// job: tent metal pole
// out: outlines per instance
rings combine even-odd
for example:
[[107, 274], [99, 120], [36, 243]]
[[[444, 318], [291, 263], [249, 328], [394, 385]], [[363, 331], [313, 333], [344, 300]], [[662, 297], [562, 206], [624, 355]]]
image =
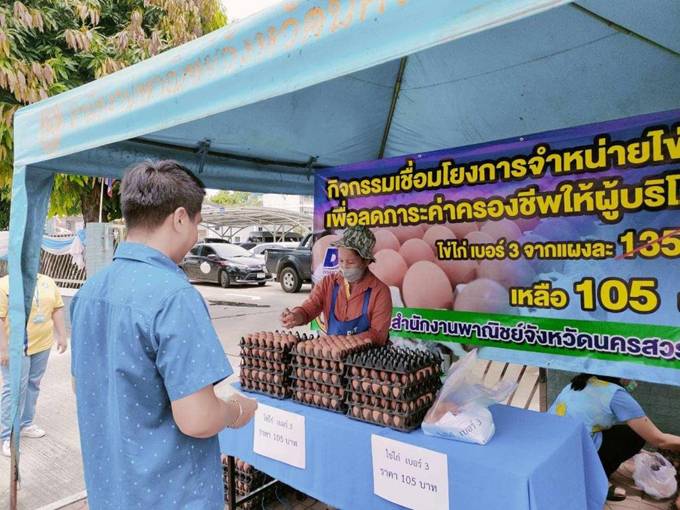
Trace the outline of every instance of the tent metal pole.
[[404, 57], [400, 59], [400, 65], [395, 82], [390, 106], [379, 151], [378, 156], [378, 160], [383, 158], [391, 127], [398, 100], [399, 95], [401, 88], [402, 81], [406, 66], [408, 57]]
[[658, 42], [627, 28], [576, 3], [572, 3], [570, 6], [616, 30], [667, 52], [675, 56], [680, 56], [680, 53]]
[[[209, 148], [203, 148], [203, 155], [208, 156], [243, 161], [263, 165], [280, 166], [289, 167], [292, 169], [300, 169], [309, 171], [310, 166], [314, 169], [319, 169], [328, 168], [328, 165], [324, 165], [315, 163], [316, 158], [309, 158], [312, 160], [305, 162], [271, 159], [247, 156], [219, 151]], [[129, 142], [165, 149], [177, 150], [178, 151], [197, 154], [196, 146], [192, 147], [145, 139], [141, 137], [129, 139]], [[307, 171], [301, 174], [306, 175]]]

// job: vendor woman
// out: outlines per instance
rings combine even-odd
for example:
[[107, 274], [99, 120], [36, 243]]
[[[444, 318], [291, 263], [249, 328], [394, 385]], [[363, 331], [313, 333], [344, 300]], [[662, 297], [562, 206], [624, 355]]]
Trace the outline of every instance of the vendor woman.
[[309, 298], [298, 307], [283, 312], [280, 319], [283, 327], [290, 328], [307, 324], [323, 313], [325, 328], [327, 335], [353, 335], [370, 338], [375, 345], [383, 345], [387, 342], [392, 310], [392, 302], [389, 288], [374, 275], [367, 266], [374, 261], [373, 250], [376, 241], [373, 233], [366, 227], [359, 226], [346, 229], [342, 238], [331, 245], [338, 247], [340, 272], [325, 276], [313, 289]]
[[[646, 442], [658, 448], [680, 451], [680, 437], [662, 432], [646, 415], [643, 409], [628, 391], [634, 389], [635, 383], [625, 379], [587, 374], [582, 373], [573, 378], [570, 384], [558, 395], [549, 412], [561, 416], [569, 416], [582, 422], [591, 433], [601, 461], [608, 479], [621, 464], [638, 453]], [[611, 486], [607, 498], [616, 502], [626, 498], [624, 490]]]

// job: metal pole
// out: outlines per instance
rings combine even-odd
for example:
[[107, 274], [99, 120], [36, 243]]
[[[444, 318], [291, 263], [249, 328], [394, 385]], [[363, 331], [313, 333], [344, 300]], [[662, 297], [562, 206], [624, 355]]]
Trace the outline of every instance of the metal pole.
[[14, 446], [15, 441], [14, 440], [16, 431], [12, 431], [10, 439], [10, 449], [11, 453], [10, 464], [10, 504], [9, 506], [10, 510], [17, 510], [17, 494], [19, 475], [17, 460], [17, 452]]
[[227, 456], [227, 466], [228, 488], [228, 510], [236, 510], [237, 506], [236, 497], [235, 474], [235, 460], [234, 456]]
[[100, 197], [99, 218], [99, 223], [102, 223], [103, 215], [103, 206], [104, 186], [104, 179], [102, 179], [101, 182]]

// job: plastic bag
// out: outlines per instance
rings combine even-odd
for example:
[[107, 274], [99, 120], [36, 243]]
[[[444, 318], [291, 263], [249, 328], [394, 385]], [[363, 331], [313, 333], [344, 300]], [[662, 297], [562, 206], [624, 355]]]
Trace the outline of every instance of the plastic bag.
[[674, 466], [659, 453], [641, 452], [634, 457], [634, 470], [633, 477], [636, 484], [641, 489], [647, 494], [658, 499], [664, 499], [672, 497], [675, 493], [677, 489], [676, 470]]
[[473, 350], [449, 369], [446, 379], [435, 402], [426, 415], [422, 424], [424, 434], [484, 445], [492, 438], [495, 432], [495, 427], [492, 416], [488, 408], [492, 404], [505, 400], [516, 387], [516, 383], [502, 381], [492, 389], [474, 382], [474, 368], [477, 361], [477, 351]]

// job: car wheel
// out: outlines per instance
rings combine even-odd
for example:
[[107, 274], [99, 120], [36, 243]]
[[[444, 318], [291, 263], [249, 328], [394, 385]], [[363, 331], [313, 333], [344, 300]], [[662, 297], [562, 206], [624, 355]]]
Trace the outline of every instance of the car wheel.
[[283, 290], [288, 293], [295, 293], [299, 291], [302, 285], [302, 281], [297, 272], [294, 268], [290, 267], [285, 267], [281, 272], [279, 276], [280, 283]]
[[219, 283], [221, 287], [226, 288], [230, 287], [231, 284], [229, 275], [228, 275], [227, 271], [224, 270], [219, 273]]

